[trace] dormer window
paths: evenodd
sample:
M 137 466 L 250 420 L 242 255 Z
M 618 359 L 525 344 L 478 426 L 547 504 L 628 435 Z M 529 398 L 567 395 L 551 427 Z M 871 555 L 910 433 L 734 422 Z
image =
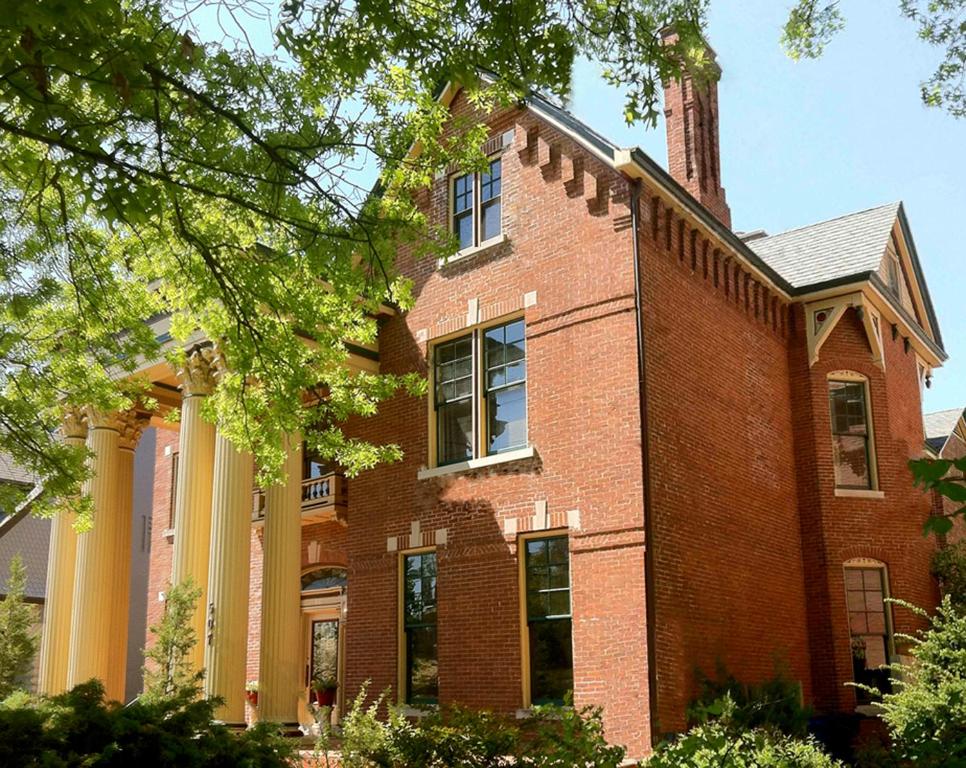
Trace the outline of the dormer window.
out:
M 481 173 L 465 174 L 453 177 L 451 184 L 451 227 L 453 234 L 457 237 L 461 251 L 480 246 L 499 237 L 502 231 L 501 213 L 502 163 L 500 158 L 490 160 L 487 170 Z

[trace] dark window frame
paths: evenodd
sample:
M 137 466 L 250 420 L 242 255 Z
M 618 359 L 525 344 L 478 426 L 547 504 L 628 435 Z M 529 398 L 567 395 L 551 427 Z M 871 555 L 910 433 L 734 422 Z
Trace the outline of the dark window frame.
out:
M 570 666 L 570 692 L 573 688 L 573 616 L 571 560 L 568 534 L 564 532 L 548 532 L 547 535 L 529 536 L 520 540 L 520 546 L 523 551 L 523 594 L 525 627 L 528 647 L 533 648 L 535 625 L 565 625 L 570 642 L 569 662 Z M 562 704 L 567 692 L 561 691 L 559 696 L 544 696 L 536 687 L 540 671 L 535 666 L 532 651 L 528 651 L 528 669 L 524 671 L 529 680 L 529 705 L 552 704 Z M 532 547 L 540 542 L 546 545 L 547 559 L 545 565 L 532 565 L 533 554 Z M 567 587 L 551 587 L 553 569 L 566 566 Z M 565 594 L 567 599 L 567 613 L 553 612 L 552 605 L 555 595 Z M 565 561 L 552 560 L 552 542 L 564 542 Z M 546 586 L 532 590 L 531 578 L 543 577 Z M 546 612 L 542 611 L 534 603 L 534 597 L 545 601 Z
M 459 237 L 459 223 L 468 216 L 471 220 L 472 242 L 466 244 L 460 243 L 460 251 L 478 247 L 497 239 L 503 234 L 502 177 L 502 152 L 488 157 L 487 171 L 455 174 L 450 177 L 448 211 L 449 227 L 454 236 Z M 488 237 L 484 237 L 484 226 L 486 219 L 486 211 L 495 207 L 498 208 L 498 231 Z M 471 182 L 467 187 L 466 180 Z
M 438 562 L 435 550 L 427 550 L 401 554 L 400 566 L 402 570 L 402 599 L 401 603 L 403 642 L 402 647 L 404 655 L 403 664 L 404 695 L 403 700 L 407 705 L 418 706 L 435 706 L 438 702 Z M 412 648 L 415 631 L 422 631 L 432 629 L 436 665 L 435 696 L 413 696 L 414 655 Z M 424 562 L 420 562 L 420 594 L 423 594 L 423 582 L 428 578 L 432 578 L 432 596 L 431 619 L 427 619 L 427 610 L 424 605 L 417 620 L 412 617 L 410 607 L 411 585 L 409 577 L 409 562 L 417 557 L 422 561 L 432 558 L 432 573 L 428 574 Z

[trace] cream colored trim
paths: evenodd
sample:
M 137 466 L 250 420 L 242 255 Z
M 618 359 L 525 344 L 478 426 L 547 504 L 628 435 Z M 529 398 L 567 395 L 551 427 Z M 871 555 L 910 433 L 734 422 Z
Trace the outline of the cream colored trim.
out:
M 820 350 L 844 315 L 847 309 L 854 308 L 860 311 L 861 321 L 871 348 L 873 363 L 885 370 L 885 359 L 882 332 L 883 323 L 880 311 L 870 302 L 861 291 L 810 302 L 805 304 L 806 339 L 810 366 L 815 364 L 820 358 Z M 829 313 L 827 319 L 816 328 L 816 317 L 823 312 Z
M 911 346 L 928 362 L 935 367 L 940 367 L 944 361 L 922 340 L 928 338 L 935 343 L 923 328 L 916 326 L 910 326 L 906 320 L 895 311 L 890 298 L 886 296 L 872 283 L 866 283 L 862 290 L 877 307 L 886 321 L 897 326 L 902 336 L 909 339 Z
M 835 497 L 866 499 L 885 499 L 885 492 L 878 490 L 865 490 L 855 489 L 835 488 Z
M 897 216 L 893 226 L 894 241 L 898 245 L 899 275 L 901 293 L 901 285 L 905 284 L 910 290 L 910 298 L 915 309 L 912 315 L 918 314 L 923 324 L 922 328 L 934 342 L 935 340 L 935 329 L 931 326 L 928 314 L 925 310 L 925 303 L 922 292 L 922 288 L 916 279 L 907 243 L 903 237 L 902 227 Z M 901 305 L 901 295 L 896 299 Z
M 532 458 L 537 454 L 535 448 L 532 444 L 523 448 L 461 462 L 433 468 L 421 468 L 417 473 L 417 480 L 424 480 L 447 475 L 482 469 L 502 464 Z

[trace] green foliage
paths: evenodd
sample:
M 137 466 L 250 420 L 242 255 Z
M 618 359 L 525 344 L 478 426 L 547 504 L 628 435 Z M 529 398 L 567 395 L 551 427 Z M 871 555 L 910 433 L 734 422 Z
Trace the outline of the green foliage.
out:
M 955 460 L 937 459 L 926 459 L 910 460 L 909 465 L 916 485 L 925 491 L 934 490 L 942 496 L 962 506 L 947 515 L 931 516 L 924 525 L 924 533 L 946 534 L 953 528 L 953 518 L 966 514 L 966 482 L 963 477 L 966 473 L 966 456 Z
M 202 591 L 189 579 L 171 588 L 167 593 L 164 613 L 160 623 L 148 629 L 154 637 L 154 644 L 145 652 L 144 691 L 139 700 L 153 704 L 174 698 L 193 699 L 200 693 L 204 671 L 193 672 L 187 656 L 198 641 L 190 623 L 195 605 Z
M 893 665 L 894 691 L 881 696 L 881 717 L 889 727 L 897 759 L 925 768 L 966 764 L 966 612 L 956 607 L 948 595 L 931 618 L 929 628 L 921 631 L 914 637 L 903 637 L 910 642 L 914 663 L 908 666 Z
M 401 457 L 400 447 L 347 438 L 340 429 L 347 418 L 371 416 L 382 401 L 401 392 L 420 396 L 426 388 L 420 375 L 348 375 L 346 342 L 371 343 L 377 336 L 375 313 L 384 304 L 404 310 L 412 304 L 412 287 L 394 268 L 397 251 L 444 257 L 455 249 L 449 232 L 429 226 L 412 196 L 449 167 L 479 168 L 487 130 L 475 117 L 457 121 L 458 139 L 441 132 L 450 113 L 433 95 L 439 83 L 459 82 L 482 116 L 536 88 L 563 98 L 570 89 L 574 58 L 581 53 L 600 59 L 612 81 L 626 86 L 629 117 L 656 120 L 660 80 L 688 68 L 708 70 L 698 38 L 705 0 L 568 0 L 558 3 L 388 3 L 384 0 L 205 0 L 9 0 L 0 19 L 0 332 L 0 448 L 41 478 L 47 493 L 37 511 L 52 511 L 51 498 L 77 505 L 85 451 L 58 444 L 54 437 L 65 404 L 113 409 L 154 404 L 134 371 L 139 362 L 166 354 L 145 318 L 170 316 L 172 359 L 195 332 L 214 343 L 225 369 L 203 411 L 234 444 L 256 455 L 262 485 L 282 479 L 281 436 L 301 430 L 311 449 L 355 473 Z M 663 46 L 660 31 L 669 24 L 678 29 L 679 42 Z
M 101 684 L 93 680 L 61 695 L 50 698 L 11 697 L 0 704 L 0 765 L 30 768 L 65 768 L 77 766 L 160 768 L 213 768 L 217 766 L 246 766 L 250 768 L 292 768 L 291 746 L 268 727 L 262 726 L 237 734 L 213 721 L 215 702 L 208 700 L 195 700 L 183 695 L 147 703 L 141 700 L 127 706 L 105 702 Z
M 916 23 L 919 39 L 942 50 L 944 57 L 931 77 L 921 85 L 922 100 L 926 105 L 945 109 L 955 117 L 966 117 L 966 24 L 963 20 L 966 3 L 962 0 L 899 0 L 899 9 L 902 15 Z M 819 57 L 835 34 L 844 27 L 844 18 L 841 13 L 838 0 L 798 0 L 791 9 L 782 33 L 781 42 L 788 55 L 795 60 Z
M 386 692 L 367 705 L 367 692 L 364 688 L 349 707 L 342 723 L 342 759 L 344 768 L 507 768 L 570 768 L 575 765 L 590 768 L 616 768 L 624 758 L 624 748 L 607 744 L 604 735 L 601 709 L 592 707 L 536 707 L 530 719 L 520 721 L 489 712 L 453 707 L 432 712 L 414 723 L 407 719 L 399 709 L 388 705 Z M 327 765 L 329 733 L 320 742 L 318 765 Z M 380 713 L 387 710 L 389 716 L 381 718 Z
M 789 736 L 773 729 L 758 728 L 746 729 L 734 720 L 738 708 L 727 694 L 714 708 L 719 711 L 719 716 L 694 727 L 686 733 L 659 745 L 652 756 L 642 763 L 643 768 L 679 768 L 684 765 L 693 768 L 845 768 L 842 764 L 825 753 L 813 739 Z
M 11 694 L 19 682 L 23 681 L 29 674 L 37 650 L 38 640 L 34 627 L 37 620 L 37 608 L 24 601 L 26 581 L 26 569 L 19 554 L 10 559 L 9 574 L 6 584 L 6 596 L 0 603 L 0 700 Z
M 688 709 L 688 719 L 691 724 L 701 724 L 722 718 L 727 707 L 730 721 L 740 729 L 764 728 L 778 731 L 793 736 L 805 736 L 812 713 L 810 708 L 803 706 L 800 684 L 787 678 L 780 667 L 770 680 L 755 684 L 741 683 L 720 665 L 714 680 L 698 672 L 699 693 Z
M 962 540 L 946 546 L 936 552 L 933 557 L 931 571 L 939 582 L 943 595 L 948 596 L 953 606 L 960 610 L 966 610 L 966 540 Z
M 787 53 L 792 59 L 816 58 L 822 55 L 825 47 L 834 35 L 844 27 L 844 20 L 839 10 L 837 1 L 829 2 L 822 0 L 799 0 L 798 4 L 792 7 L 787 21 L 782 31 L 781 42 Z

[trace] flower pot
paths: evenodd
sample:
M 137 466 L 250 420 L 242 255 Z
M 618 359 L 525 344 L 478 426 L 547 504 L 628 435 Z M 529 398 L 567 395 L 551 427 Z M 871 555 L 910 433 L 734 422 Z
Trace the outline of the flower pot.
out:
M 258 691 L 246 691 L 246 697 L 248 701 L 252 707 L 257 707 L 258 701 Z
M 332 707 L 335 700 L 336 689 L 318 689 L 313 691 L 314 698 L 316 703 L 320 707 Z

